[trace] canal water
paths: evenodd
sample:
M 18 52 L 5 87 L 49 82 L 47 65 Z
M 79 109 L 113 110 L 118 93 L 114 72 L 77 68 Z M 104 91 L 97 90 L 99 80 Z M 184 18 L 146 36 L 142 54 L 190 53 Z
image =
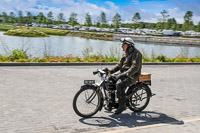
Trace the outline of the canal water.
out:
M 3 55 L 7 54 L 11 54 L 12 50 L 17 49 L 25 49 L 30 57 L 35 57 L 54 56 L 81 56 L 94 55 L 103 54 L 101 55 L 116 56 L 121 56 L 122 52 L 121 45 L 120 47 L 119 42 L 88 39 L 78 37 L 60 36 L 54 36 L 38 38 L 26 37 L 8 36 L 3 34 L 3 32 L 0 32 L 0 54 Z M 144 56 L 144 54 L 148 56 L 149 57 L 155 56 L 162 55 L 172 58 L 179 56 L 192 57 L 200 57 L 200 47 L 175 45 L 157 44 L 146 43 L 136 42 L 135 45 L 141 52 Z

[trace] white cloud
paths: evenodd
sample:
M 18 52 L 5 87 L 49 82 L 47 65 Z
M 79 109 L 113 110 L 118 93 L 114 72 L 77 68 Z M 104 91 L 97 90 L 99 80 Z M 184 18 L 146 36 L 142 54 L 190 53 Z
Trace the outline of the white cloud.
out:
M 75 0 L 50 0 L 47 2 L 53 2 L 51 3 L 56 4 L 64 5 L 67 6 L 65 5 L 71 6 L 77 4 L 73 1 Z M 44 0 L 44 1 L 45 1 L 46 0 Z
M 180 11 L 178 7 L 175 8 L 169 9 L 168 8 L 168 13 L 170 16 L 170 18 L 175 18 L 178 24 L 179 23 L 183 23 L 184 22 L 183 18 L 184 14 L 184 12 Z
M 108 1 L 104 2 L 111 7 L 109 8 L 113 10 L 118 10 L 119 8 L 119 7 L 115 5 L 115 3 Z
M 139 4 L 139 0 L 132 0 L 131 2 L 134 4 Z
M 152 23 L 156 23 L 157 21 L 157 15 L 151 11 L 144 9 L 138 9 L 133 6 L 126 6 L 128 7 L 124 7 L 123 10 L 122 12 L 121 10 L 123 21 L 123 22 L 130 23 L 132 23 L 132 18 L 136 12 L 140 12 L 139 13 L 141 17 L 141 21 L 146 22 Z
M 157 21 L 158 15 L 150 11 L 143 9 L 142 8 L 139 12 L 142 20 L 144 22 L 152 23 L 156 23 Z
M 144 9 L 141 9 L 141 12 L 146 12 L 148 10 Z

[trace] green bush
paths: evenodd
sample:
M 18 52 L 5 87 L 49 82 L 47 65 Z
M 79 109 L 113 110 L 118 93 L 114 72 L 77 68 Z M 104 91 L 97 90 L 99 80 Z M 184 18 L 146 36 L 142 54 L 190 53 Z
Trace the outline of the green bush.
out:
M 161 62 L 166 62 L 166 56 L 160 55 L 161 56 L 157 56 L 156 59 Z
M 142 62 L 152 62 L 151 58 L 150 58 L 146 56 L 142 56 Z
M 16 49 L 14 50 L 13 50 L 11 55 L 7 58 L 11 59 L 9 60 L 12 61 L 24 59 L 28 59 L 28 54 L 27 56 L 26 50 L 25 52 L 22 48 L 22 50 Z
M 40 58 L 36 58 L 30 59 L 27 54 L 27 52 L 23 50 L 16 49 L 14 50 L 13 50 L 11 55 L 1 55 L 0 53 L 0 62 L 100 62 L 101 59 L 101 62 L 116 62 L 116 63 L 120 61 L 120 57 L 113 57 L 106 55 L 105 56 L 99 55 L 93 55 L 81 57 L 75 56 L 77 57 L 72 57 L 71 53 L 67 56 L 57 57 L 52 56 Z M 142 58 L 142 62 L 200 62 L 200 57 L 192 58 L 186 58 L 182 56 L 179 56 L 175 58 L 167 58 L 167 57 L 162 55 L 155 57 L 149 58 L 151 57 L 143 56 Z
M 0 62 L 9 62 L 10 61 L 7 55 L 4 55 L 4 56 L 0 54 Z
M 193 62 L 200 62 L 200 57 L 195 57 L 197 58 L 191 58 L 190 61 Z
M 174 59 L 174 62 L 186 62 L 186 58 L 181 56 L 182 57 L 176 57 L 178 58 Z

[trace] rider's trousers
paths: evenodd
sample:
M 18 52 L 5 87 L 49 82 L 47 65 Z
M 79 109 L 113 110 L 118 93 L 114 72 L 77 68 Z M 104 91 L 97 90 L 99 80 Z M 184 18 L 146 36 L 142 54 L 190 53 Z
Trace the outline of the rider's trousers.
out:
M 120 99 L 125 99 L 125 89 L 132 84 L 133 84 L 133 80 L 132 82 L 130 79 L 127 79 L 123 80 L 120 82 L 116 84 L 117 93 L 117 97 Z

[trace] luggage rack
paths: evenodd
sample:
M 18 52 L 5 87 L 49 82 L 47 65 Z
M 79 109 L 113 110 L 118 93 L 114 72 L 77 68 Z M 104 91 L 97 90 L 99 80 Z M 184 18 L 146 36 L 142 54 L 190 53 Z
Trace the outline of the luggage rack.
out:
M 149 73 L 143 72 L 142 74 L 141 72 L 140 78 L 139 76 L 138 82 L 144 82 L 146 84 L 151 86 L 151 73 Z

